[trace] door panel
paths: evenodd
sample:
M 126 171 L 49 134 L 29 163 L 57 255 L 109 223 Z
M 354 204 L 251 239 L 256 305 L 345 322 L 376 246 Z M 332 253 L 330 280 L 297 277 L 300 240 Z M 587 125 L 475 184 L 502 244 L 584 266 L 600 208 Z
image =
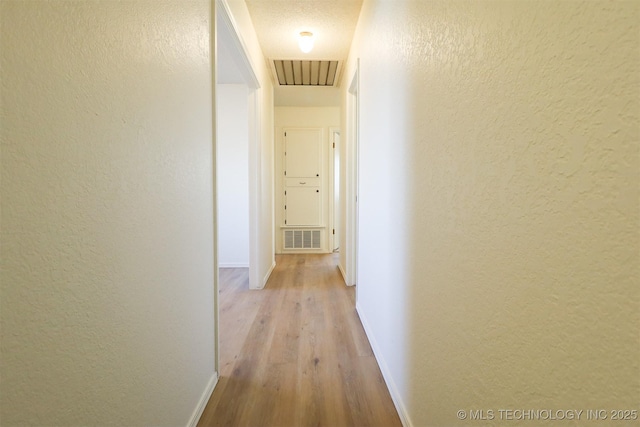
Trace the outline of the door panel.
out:
M 286 222 L 287 226 L 315 226 L 320 224 L 321 201 L 319 189 L 314 187 L 309 187 L 299 186 L 297 187 L 288 187 L 286 193 L 286 208 L 285 212 Z
M 285 136 L 285 169 L 287 178 L 300 177 L 319 177 L 321 168 L 322 129 L 287 129 Z

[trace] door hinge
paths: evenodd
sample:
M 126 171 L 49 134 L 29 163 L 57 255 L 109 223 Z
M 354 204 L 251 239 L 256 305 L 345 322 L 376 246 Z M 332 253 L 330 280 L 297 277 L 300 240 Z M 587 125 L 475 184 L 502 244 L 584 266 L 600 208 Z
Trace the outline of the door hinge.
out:
M 284 134 L 285 138 L 287 135 L 287 133 L 285 131 Z
M 287 225 L 287 220 L 284 221 L 285 225 Z
M 284 207 L 285 211 L 287 209 L 287 205 L 285 205 Z
M 287 174 L 287 172 L 285 170 L 284 173 L 285 177 Z
M 286 197 L 287 193 L 287 192 L 285 191 L 284 193 Z
M 336 233 L 335 234 L 335 230 L 334 228 L 332 234 L 335 235 Z
M 335 149 L 336 148 L 335 141 L 333 144 L 333 148 Z

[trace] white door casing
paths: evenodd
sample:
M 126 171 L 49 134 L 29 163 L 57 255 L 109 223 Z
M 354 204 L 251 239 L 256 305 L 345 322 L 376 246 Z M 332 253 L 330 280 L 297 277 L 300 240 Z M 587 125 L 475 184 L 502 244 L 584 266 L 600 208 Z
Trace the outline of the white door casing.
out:
M 331 229 L 332 227 L 331 237 L 332 243 L 330 247 L 331 252 L 335 252 L 339 250 L 341 229 L 340 218 L 342 196 L 340 193 L 340 130 L 337 128 L 330 128 L 331 137 L 330 144 L 331 166 L 330 170 L 331 178 L 330 206 L 331 218 Z
M 348 285 L 356 285 L 357 281 L 358 259 L 358 187 L 359 127 L 359 58 L 356 63 L 356 67 L 348 90 L 347 101 L 347 117 L 348 129 L 347 154 L 346 195 L 344 203 L 346 208 L 346 223 L 344 228 L 346 235 L 346 268 L 347 277 L 345 278 Z M 358 300 L 358 291 L 356 287 L 356 304 Z

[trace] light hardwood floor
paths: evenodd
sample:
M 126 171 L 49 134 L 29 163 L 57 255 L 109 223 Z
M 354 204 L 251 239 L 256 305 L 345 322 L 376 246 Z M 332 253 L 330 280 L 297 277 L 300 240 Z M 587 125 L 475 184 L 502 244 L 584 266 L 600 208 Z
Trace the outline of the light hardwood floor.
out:
M 277 257 L 277 265 L 265 289 L 261 291 L 248 291 L 248 271 L 244 269 L 223 269 L 220 273 L 220 380 L 197 426 L 303 427 L 308 426 L 401 426 L 400 421 L 354 307 L 355 290 L 345 286 L 336 264 L 336 254 L 324 255 L 283 255 Z

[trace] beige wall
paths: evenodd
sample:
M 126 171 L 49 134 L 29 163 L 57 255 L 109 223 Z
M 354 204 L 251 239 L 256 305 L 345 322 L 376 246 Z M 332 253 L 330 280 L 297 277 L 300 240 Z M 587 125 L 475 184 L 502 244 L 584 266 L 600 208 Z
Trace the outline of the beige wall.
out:
M 322 185 L 322 218 L 323 232 L 322 251 L 329 251 L 328 231 L 331 227 L 330 220 L 330 187 L 331 183 L 330 176 L 330 132 L 332 128 L 338 129 L 340 120 L 340 107 L 275 107 L 275 163 L 276 177 L 275 184 L 277 189 L 275 198 L 276 208 L 276 249 L 278 253 L 282 252 L 283 240 L 281 225 L 284 225 L 283 173 L 284 151 L 284 128 L 322 128 L 323 132 L 322 166 L 323 170 Z
M 350 81 L 357 57 L 361 62 L 360 252 L 358 282 L 358 309 L 407 426 L 521 425 L 501 417 L 500 409 L 637 409 L 640 398 L 640 251 L 639 160 L 640 8 L 639 2 L 387 1 L 366 1 L 345 75 Z M 457 410 L 493 410 L 493 421 L 458 420 Z M 576 425 L 612 425 L 613 421 L 587 422 L 585 413 Z M 534 425 L 557 425 L 570 422 L 551 420 Z
M 0 416 L 2 426 L 43 425 L 185 426 L 194 415 L 214 382 L 212 101 L 210 39 L 211 14 L 209 1 L 1 1 L 0 7 L 2 186 L 1 320 L 2 324 Z

